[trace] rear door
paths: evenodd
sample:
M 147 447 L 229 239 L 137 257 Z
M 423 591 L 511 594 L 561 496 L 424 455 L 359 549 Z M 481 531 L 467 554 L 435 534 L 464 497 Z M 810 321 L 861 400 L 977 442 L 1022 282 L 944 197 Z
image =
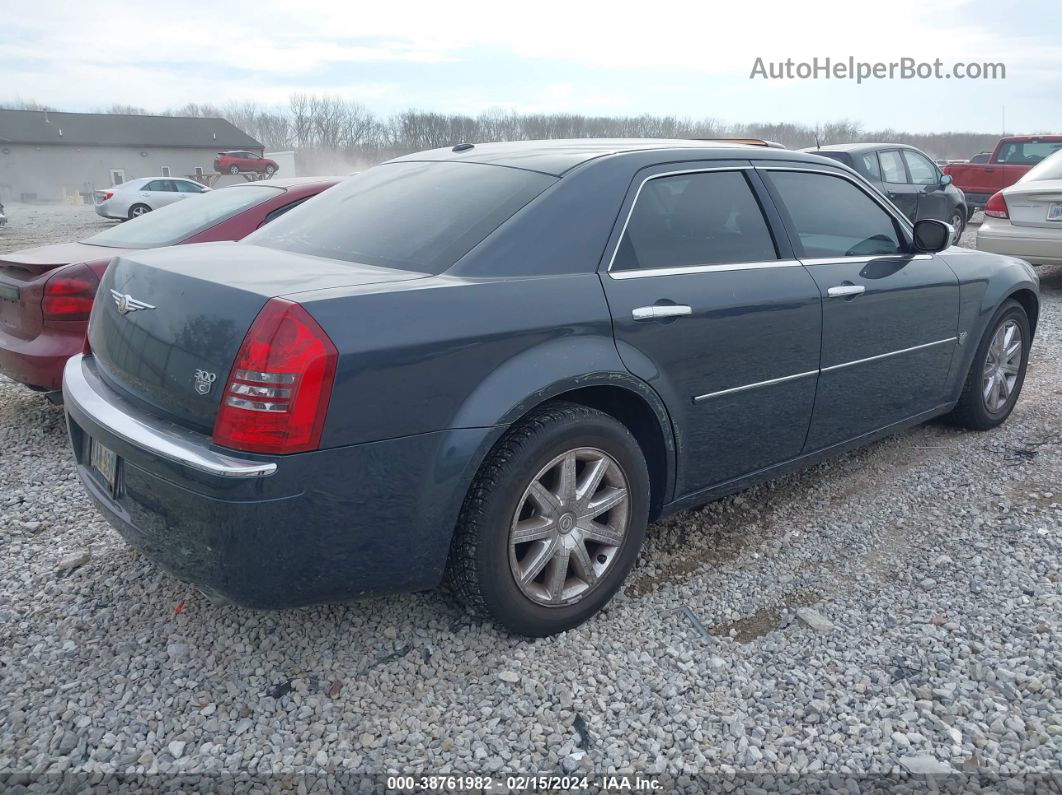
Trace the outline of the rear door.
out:
M 815 282 L 795 258 L 758 177 L 746 161 L 721 164 L 717 161 L 676 170 L 674 164 L 640 172 L 625 205 L 623 227 L 614 235 L 602 280 L 610 308 L 619 353 L 629 370 L 653 386 L 665 401 L 678 433 L 677 498 L 797 456 L 803 447 L 814 400 L 821 331 L 821 303 Z
M 151 181 L 145 186 L 143 198 L 147 199 L 150 206 L 154 209 L 170 204 L 182 198 L 182 194 L 178 193 L 176 186 L 173 180 L 169 179 L 157 179 Z
M 912 184 L 902 157 L 900 151 L 896 149 L 879 150 L 878 155 L 886 194 L 908 219 L 915 220 L 917 216 L 917 204 L 920 187 Z
M 822 354 L 816 401 L 807 443 L 807 451 L 829 447 L 939 407 L 946 402 L 947 379 L 957 342 L 959 290 L 957 277 L 943 260 L 934 255 L 910 253 L 910 230 L 882 202 L 844 174 L 770 166 L 763 171 L 786 222 L 797 253 L 818 286 L 822 299 Z

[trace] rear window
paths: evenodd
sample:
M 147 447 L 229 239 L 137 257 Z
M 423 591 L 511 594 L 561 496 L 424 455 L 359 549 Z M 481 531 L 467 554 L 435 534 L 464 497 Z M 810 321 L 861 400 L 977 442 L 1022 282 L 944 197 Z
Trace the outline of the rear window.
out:
M 481 241 L 557 179 L 537 172 L 491 165 L 448 162 L 405 162 L 383 164 L 354 176 L 246 238 L 249 243 L 343 261 L 437 274 L 450 267 Z
M 1024 175 L 1018 182 L 1027 182 L 1045 180 L 1062 180 L 1062 152 L 1058 152 L 1046 158 Z
M 999 149 L 998 162 L 1022 165 L 1034 165 L 1062 148 L 1062 142 L 1011 142 L 1003 144 Z
M 849 153 L 845 152 L 828 150 L 817 150 L 810 153 L 829 158 L 848 166 L 852 166 L 852 162 Z
M 111 247 L 132 249 L 162 247 L 177 244 L 245 210 L 265 202 L 284 192 L 281 188 L 261 186 L 235 186 L 192 196 L 106 230 L 84 240 L 88 244 Z

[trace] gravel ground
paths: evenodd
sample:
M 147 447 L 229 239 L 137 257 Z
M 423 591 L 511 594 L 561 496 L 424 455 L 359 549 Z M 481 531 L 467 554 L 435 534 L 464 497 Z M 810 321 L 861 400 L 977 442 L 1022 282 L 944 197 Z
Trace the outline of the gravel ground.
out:
M 708 773 L 767 783 L 772 775 L 816 772 L 832 785 L 909 770 L 989 771 L 1005 777 L 1062 772 L 1062 565 L 1062 268 L 1044 269 L 1042 315 L 1022 398 L 1008 424 L 990 433 L 964 433 L 933 423 L 808 470 L 655 524 L 626 588 L 598 619 L 559 637 L 528 642 L 467 618 L 444 593 L 380 597 L 347 605 L 268 613 L 214 605 L 125 546 L 83 496 L 68 455 L 61 410 L 8 381 L 0 388 L 0 773 L 250 773 L 278 785 L 301 773 L 636 773 L 665 775 L 673 784 Z M 0 250 L 69 239 L 106 225 L 87 208 L 10 206 L 11 228 L 0 232 Z

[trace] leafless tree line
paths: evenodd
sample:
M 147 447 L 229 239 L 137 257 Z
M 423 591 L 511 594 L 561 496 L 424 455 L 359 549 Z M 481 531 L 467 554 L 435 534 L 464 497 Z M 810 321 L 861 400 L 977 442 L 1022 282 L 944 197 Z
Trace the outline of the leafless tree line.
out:
M 324 163 L 363 166 L 409 152 L 467 142 L 558 138 L 641 137 L 686 138 L 759 138 L 776 141 L 790 148 L 858 141 L 898 142 L 914 145 L 937 158 L 963 158 L 993 148 L 998 135 L 968 132 L 914 133 L 891 129 L 869 130 L 852 121 L 844 120 L 814 125 L 786 123 L 727 123 L 711 118 L 697 119 L 672 116 L 589 116 L 578 114 L 526 114 L 494 109 L 475 116 L 422 111 L 412 109 L 384 117 L 376 114 L 361 103 L 332 95 L 293 93 L 286 107 L 267 108 L 250 102 L 219 105 L 194 103 L 165 111 L 163 115 L 224 118 L 264 144 L 267 151 L 295 150 L 304 163 Z M 116 104 L 99 112 L 145 115 L 149 112 L 141 107 Z M 0 107 L 36 110 L 56 110 L 32 101 L 20 100 L 14 103 L 0 103 Z

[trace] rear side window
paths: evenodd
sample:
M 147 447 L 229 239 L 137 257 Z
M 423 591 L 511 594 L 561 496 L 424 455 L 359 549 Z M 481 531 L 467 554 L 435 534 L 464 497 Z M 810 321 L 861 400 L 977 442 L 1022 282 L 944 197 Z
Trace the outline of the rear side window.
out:
M 886 150 L 879 153 L 883 181 L 889 183 L 900 184 L 904 184 L 908 182 L 905 169 L 899 151 L 895 150 Z
M 629 219 L 612 266 L 614 270 L 650 269 L 777 260 L 777 251 L 761 209 L 744 174 L 738 170 L 677 175 L 651 179 L 642 186 Z
M 903 253 L 900 234 L 894 219 L 878 204 L 848 180 L 828 175 L 803 172 L 773 171 L 768 174 L 781 199 L 800 240 L 806 258 L 889 255 Z
M 460 162 L 398 162 L 373 167 L 345 181 L 245 238 L 246 242 L 316 256 L 357 263 L 439 274 L 456 262 L 527 203 L 557 181 L 552 176 L 516 168 Z
M 865 170 L 868 175 L 880 181 L 882 177 L 881 171 L 879 166 L 878 157 L 876 152 L 869 152 L 862 155 L 862 159 Z

